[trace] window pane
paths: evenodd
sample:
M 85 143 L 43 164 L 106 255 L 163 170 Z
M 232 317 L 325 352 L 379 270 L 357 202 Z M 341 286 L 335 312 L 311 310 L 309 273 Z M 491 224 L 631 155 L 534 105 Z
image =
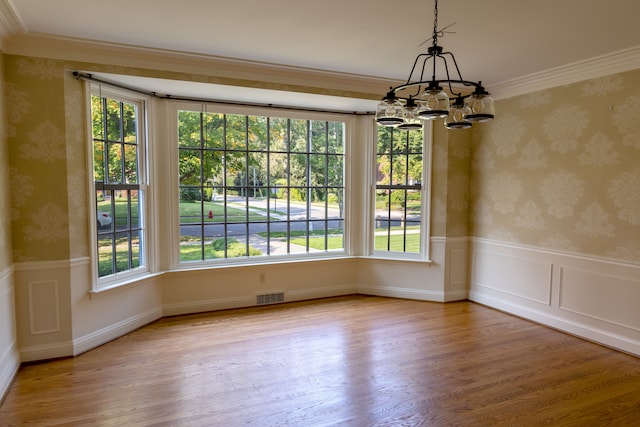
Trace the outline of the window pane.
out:
M 290 144 L 290 152 L 307 152 L 307 146 L 308 124 L 307 120 L 290 120 L 290 126 L 291 128 L 290 133 L 291 137 Z
M 422 151 L 422 131 L 405 131 L 379 126 L 377 151 L 375 219 L 374 224 L 374 251 L 413 253 L 420 253 L 422 214 L 421 186 L 423 162 Z
M 92 96 L 91 99 L 92 107 L 91 105 L 92 127 L 92 135 L 94 139 L 104 140 L 104 114 L 102 102 L 102 98 L 98 96 Z
M 329 122 L 328 141 L 328 153 L 344 154 L 344 124 L 337 122 Z
M 123 121 L 122 125 L 123 131 L 123 137 L 122 141 L 131 144 L 137 144 L 136 123 L 136 115 L 135 106 L 131 104 L 127 103 L 122 103 L 122 111 Z
M 326 153 L 327 137 L 327 123 L 319 121 L 312 121 L 311 124 L 311 152 L 318 153 Z
M 135 268 L 139 267 L 142 263 L 142 249 L 140 245 L 140 232 L 135 230 L 131 234 L 131 268 Z
M 330 155 L 327 159 L 327 166 L 326 185 L 333 187 L 342 187 L 344 184 L 344 164 L 342 156 Z
M 390 175 L 391 173 L 391 185 L 403 185 L 407 184 L 408 179 L 406 165 L 406 157 L 402 156 L 393 156 L 392 159 Z
M 121 143 L 107 143 L 108 150 L 107 151 L 108 160 L 107 164 L 108 170 L 108 183 L 123 183 L 122 164 L 123 155 L 122 151 L 123 147 Z
M 236 115 L 226 115 L 226 149 L 231 150 L 246 150 L 247 147 L 246 142 L 246 116 Z
M 269 150 L 272 152 L 276 151 L 281 152 L 287 152 L 288 142 L 288 135 L 289 123 L 287 119 L 283 118 L 269 118 Z
M 269 184 L 272 186 L 282 186 L 287 185 L 288 167 L 288 154 L 284 153 L 269 153 Z
M 130 243 L 128 233 L 116 233 L 116 272 L 120 272 L 125 271 L 131 269 L 130 260 Z
M 139 194 L 138 190 L 130 190 L 130 221 L 132 229 L 137 229 L 141 227 L 140 214 L 140 206 L 138 198 Z
M 210 260 L 224 258 L 250 257 L 301 252 L 323 251 L 343 248 L 342 223 L 343 172 L 344 168 L 343 123 L 307 120 L 207 113 L 204 121 L 198 125 L 204 133 L 205 146 L 180 150 L 181 193 L 196 192 L 198 209 L 189 205 L 183 196 L 180 203 L 181 260 Z M 190 120 L 193 127 L 197 124 L 190 115 L 182 113 L 177 116 L 178 120 Z M 313 246 L 308 244 L 309 236 L 321 235 Z M 330 133 L 333 155 L 326 156 Z M 328 232 L 339 236 L 328 243 Z M 223 145 L 208 138 L 215 133 L 215 140 L 227 142 Z M 184 130 L 188 124 L 179 123 L 178 128 Z M 309 154 L 310 147 L 321 153 Z M 315 139 L 312 144 L 310 129 Z
M 260 117 L 248 116 L 248 134 L 249 150 L 259 151 L 263 151 L 267 149 L 267 117 Z
M 203 131 L 204 147 L 214 149 L 220 149 L 224 148 L 224 127 L 225 123 L 223 114 L 213 114 L 209 113 L 204 115 L 204 127 Z
M 105 116 L 107 127 L 107 140 L 112 141 L 118 142 L 122 141 L 121 137 L 122 129 L 122 120 L 120 108 L 121 104 L 117 101 L 109 99 L 106 102 L 106 118 Z
M 114 254 L 113 248 L 114 248 L 113 236 L 109 235 L 100 235 L 98 239 L 98 271 L 99 277 L 103 277 L 115 273 L 113 264 Z
M 307 154 L 291 154 L 290 157 L 289 174 L 290 186 L 305 186 L 307 183 Z
M 388 155 L 377 155 L 377 166 L 376 181 L 377 185 L 389 185 L 391 182 L 391 157 Z
M 309 181 L 310 185 L 320 185 L 324 186 L 326 182 L 327 174 L 326 175 L 327 167 L 327 156 L 319 154 L 313 154 L 309 156 L 310 166 L 310 174 Z
M 250 153 L 249 158 L 248 183 L 250 196 L 259 198 L 266 197 L 266 194 L 263 188 L 267 179 L 266 167 L 268 155 L 265 153 Z
M 391 152 L 391 145 L 393 130 L 389 128 L 381 126 L 378 126 L 378 135 L 377 150 L 378 154 L 386 154 Z
M 180 185 L 196 185 L 200 183 L 201 173 L 201 151 L 197 150 L 179 149 L 179 173 Z
M 125 182 L 131 184 L 138 183 L 138 168 L 137 145 L 124 144 L 125 166 L 125 171 L 124 175 L 125 179 Z
M 201 114 L 196 112 L 186 111 L 178 111 L 178 143 L 179 147 L 200 147 L 201 135 L 201 125 L 200 127 Z
M 181 224 L 180 231 L 181 238 L 180 243 L 180 257 L 181 261 L 198 261 L 203 259 L 203 239 L 197 226 Z
M 94 181 L 104 182 L 105 178 L 104 151 L 104 147 L 105 145 L 102 141 L 94 140 L 93 152 L 94 154 L 93 158 L 94 174 Z
M 92 146 L 95 187 L 97 251 L 98 278 L 104 278 L 144 266 L 144 240 L 142 194 L 139 184 L 141 180 L 139 172 L 141 157 L 140 134 L 138 128 L 138 111 L 141 105 L 100 96 L 93 94 L 91 103 L 92 109 L 91 113 L 94 138 Z M 98 139 L 106 134 L 107 141 Z
M 200 181 L 204 187 L 213 187 L 214 179 L 218 174 L 222 166 L 221 161 L 222 152 L 218 151 L 204 150 L 202 152 L 202 164 Z M 211 197 L 210 190 L 207 194 L 206 200 L 210 200 Z

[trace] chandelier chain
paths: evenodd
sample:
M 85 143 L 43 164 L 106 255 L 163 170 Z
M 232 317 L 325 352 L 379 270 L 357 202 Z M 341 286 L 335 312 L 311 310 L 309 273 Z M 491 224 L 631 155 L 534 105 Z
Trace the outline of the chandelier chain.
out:
M 435 0 L 434 11 L 434 24 L 433 31 L 432 44 L 434 47 L 437 46 L 438 32 L 438 0 Z
M 421 129 L 423 121 L 444 118 L 446 129 L 463 129 L 471 127 L 473 122 L 483 122 L 492 120 L 495 114 L 493 100 L 483 86 L 481 81 L 476 82 L 464 80 L 453 53 L 443 49 L 438 43 L 438 39 L 454 24 L 438 29 L 438 0 L 434 0 L 434 12 L 432 44 L 425 53 L 420 53 L 416 58 L 406 83 L 395 87 L 391 87 L 378 106 L 376 114 L 376 121 L 383 126 L 397 127 L 404 130 Z M 437 78 L 437 64 L 443 65 L 446 78 Z M 425 80 L 425 74 L 432 70 L 431 80 Z M 429 40 L 425 40 L 420 45 L 426 44 Z M 430 62 L 433 67 L 427 67 Z M 455 97 L 452 101 L 449 96 Z

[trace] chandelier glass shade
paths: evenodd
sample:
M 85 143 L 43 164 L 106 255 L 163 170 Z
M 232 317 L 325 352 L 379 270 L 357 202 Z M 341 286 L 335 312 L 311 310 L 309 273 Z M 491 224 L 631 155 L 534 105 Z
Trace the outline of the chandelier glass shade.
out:
M 426 53 L 422 53 L 417 56 L 407 82 L 395 87 L 391 87 L 377 107 L 376 120 L 380 125 L 408 129 L 416 129 L 421 127 L 422 121 L 444 118 L 445 128 L 450 129 L 463 129 L 471 127 L 473 123 L 492 120 L 495 116 L 493 99 L 480 82 L 467 81 L 463 79 L 453 53 L 445 51 L 438 43 L 438 37 L 445 33 L 438 29 L 438 0 L 434 0 L 435 4 L 432 43 Z M 442 64 L 446 78 L 437 79 L 436 64 Z M 450 75 L 449 70 L 455 70 L 455 74 Z M 432 71 L 430 80 L 427 74 Z

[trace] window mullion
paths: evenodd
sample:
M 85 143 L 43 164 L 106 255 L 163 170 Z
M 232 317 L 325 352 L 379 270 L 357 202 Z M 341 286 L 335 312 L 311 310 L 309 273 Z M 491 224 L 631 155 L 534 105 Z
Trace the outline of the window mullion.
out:
M 205 259 L 205 228 L 203 194 L 203 184 L 205 153 L 204 149 L 205 133 L 206 129 L 205 122 L 205 113 L 201 111 L 199 115 L 200 121 L 199 144 L 199 179 L 198 181 L 199 185 L 198 192 L 200 195 L 199 206 L 200 204 L 200 228 L 201 238 L 200 245 L 201 259 Z
M 249 160 L 249 120 L 248 116 L 244 116 L 244 130 L 245 170 L 244 189 L 245 195 L 245 253 L 248 257 L 250 253 L 249 247 L 250 235 L 250 225 L 249 227 L 250 211 L 249 196 L 250 192 L 249 179 L 249 173 L 250 169 Z
M 224 253 L 224 257 L 227 258 L 228 254 L 228 244 L 227 244 L 229 236 L 228 227 L 228 212 L 227 208 L 228 202 L 227 164 L 228 152 L 228 138 L 227 134 L 228 128 L 228 117 L 225 113 L 223 116 L 223 149 L 225 154 L 223 157 L 223 171 L 224 191 L 223 198 L 224 202 L 223 211 L 223 230 L 224 238 L 223 236 L 224 247 L 223 249 Z
M 306 186 L 305 190 L 306 208 L 305 223 L 306 245 L 306 250 L 309 251 L 310 228 L 311 206 L 311 195 L 312 191 L 311 186 L 311 162 L 312 140 L 312 132 L 311 121 L 306 121 L 306 153 L 305 155 L 306 159 L 305 184 Z
M 290 204 L 291 194 L 291 137 L 292 133 L 291 126 L 291 119 L 287 119 L 287 155 L 286 192 L 287 196 L 286 207 L 286 244 L 287 254 L 291 253 L 290 241 L 291 239 L 291 208 Z
M 271 181 L 271 121 L 270 117 L 266 117 L 266 174 L 267 196 L 266 200 L 267 214 L 267 224 L 266 222 L 267 234 L 266 238 L 267 242 L 266 245 L 267 255 L 271 255 L 271 224 L 272 220 L 271 213 L 271 196 L 272 192 L 271 190 L 273 185 Z

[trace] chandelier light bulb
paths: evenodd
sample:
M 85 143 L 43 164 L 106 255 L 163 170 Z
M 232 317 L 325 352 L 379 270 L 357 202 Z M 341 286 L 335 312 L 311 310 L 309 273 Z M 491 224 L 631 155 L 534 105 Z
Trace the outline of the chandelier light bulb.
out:
M 398 126 L 404 122 L 403 113 L 403 106 L 401 101 L 392 93 L 388 93 L 387 95 L 378 105 L 376 113 L 376 121 L 383 126 Z
M 472 122 L 484 122 L 492 120 L 494 117 L 494 107 L 493 100 L 488 93 L 484 92 L 484 89 L 478 89 L 475 93 L 468 97 L 465 103 L 468 108 L 469 109 L 465 115 L 465 120 Z
M 458 97 L 454 103 L 451 107 L 450 112 L 445 121 L 445 127 L 448 129 L 464 129 L 472 127 L 472 123 L 466 120 L 465 116 L 471 113 L 471 109 L 467 106 L 462 98 Z
M 489 93 L 484 88 L 481 81 L 476 82 L 464 80 L 453 53 L 445 50 L 438 43 L 438 39 L 446 33 L 443 28 L 438 28 L 438 0 L 434 0 L 434 19 L 431 43 L 426 52 L 417 55 L 406 83 L 391 88 L 378 106 L 376 113 L 376 120 L 380 125 L 398 127 L 402 129 L 417 129 L 420 123 L 415 119 L 428 120 L 445 118 L 445 127 L 449 129 L 461 129 L 471 127 L 473 122 L 485 122 L 494 119 L 494 102 Z M 456 99 L 450 107 L 449 96 Z M 444 70 L 437 71 L 439 65 L 443 66 Z M 436 78 L 445 74 L 447 78 Z
M 415 100 L 413 98 L 409 98 L 406 105 L 404 109 L 404 119 L 403 123 L 398 126 L 399 129 L 406 130 L 415 130 L 422 129 L 422 122 L 418 118 L 416 114 L 417 109 Z
M 449 113 L 449 96 L 438 86 L 427 89 L 421 97 L 419 103 L 420 106 L 417 111 L 418 117 L 428 120 L 446 117 Z

